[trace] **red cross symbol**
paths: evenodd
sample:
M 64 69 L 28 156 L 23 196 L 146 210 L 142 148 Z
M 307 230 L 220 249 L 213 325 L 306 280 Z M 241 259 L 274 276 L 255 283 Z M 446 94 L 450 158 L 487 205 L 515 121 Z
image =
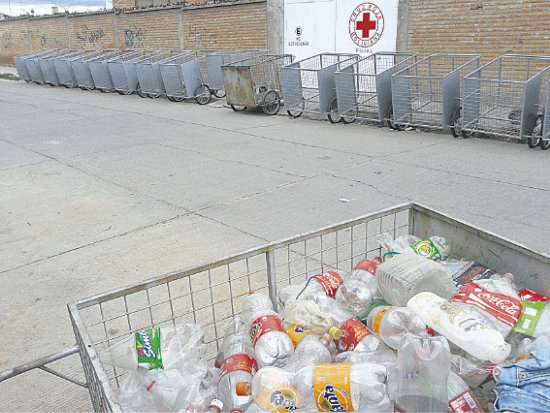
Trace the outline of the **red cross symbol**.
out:
M 362 32 L 362 38 L 369 38 L 370 34 L 370 30 L 375 30 L 376 28 L 376 21 L 371 21 L 370 18 L 370 13 L 366 12 L 368 13 L 363 13 L 363 21 L 357 21 L 356 24 L 356 29 L 357 31 L 361 30 Z M 366 36 L 365 34 L 366 31 Z

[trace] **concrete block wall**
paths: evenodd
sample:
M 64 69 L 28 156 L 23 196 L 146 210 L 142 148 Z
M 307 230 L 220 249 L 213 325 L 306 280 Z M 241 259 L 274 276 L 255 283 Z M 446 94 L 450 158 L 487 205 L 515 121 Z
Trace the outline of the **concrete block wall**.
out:
M 423 57 L 433 53 L 474 53 L 482 55 L 482 64 L 504 54 L 550 55 L 550 0 L 511 0 L 489 1 L 439 0 L 401 0 L 399 5 L 398 50 L 416 51 Z

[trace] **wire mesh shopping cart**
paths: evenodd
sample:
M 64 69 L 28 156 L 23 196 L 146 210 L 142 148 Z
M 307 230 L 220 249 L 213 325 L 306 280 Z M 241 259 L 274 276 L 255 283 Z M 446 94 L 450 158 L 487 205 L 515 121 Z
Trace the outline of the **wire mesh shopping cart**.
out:
M 120 94 L 124 95 L 128 95 L 138 91 L 140 86 L 136 68 L 134 63 L 147 57 L 152 57 L 161 53 L 161 50 L 144 50 L 140 51 L 134 51 L 122 54 L 109 59 L 107 63 L 113 84 L 113 88 Z
M 416 53 L 398 52 L 377 52 L 341 69 L 335 73 L 336 96 L 338 112 L 345 124 L 358 120 L 372 122 L 382 122 L 393 128 L 393 114 L 392 99 L 391 76 L 402 69 L 416 62 Z M 332 101 L 331 106 L 336 105 Z
M 222 72 L 227 102 L 234 111 L 241 111 L 249 108 L 260 107 L 266 115 L 273 115 L 278 114 L 283 96 L 281 82 L 281 69 L 293 62 L 293 55 L 261 55 L 250 56 L 245 59 L 236 61 L 231 64 L 222 67 Z
M 100 55 L 114 51 L 112 48 L 107 50 L 92 50 L 88 53 L 77 57 L 71 60 L 72 69 L 75 75 L 77 86 L 83 90 L 91 90 L 95 88 L 95 84 L 90 70 L 89 64 L 90 60 L 96 59 Z
M 42 73 L 44 77 L 44 83 L 48 84 L 52 86 L 59 86 L 60 84 L 56 69 L 54 63 L 54 59 L 59 56 L 63 55 L 68 51 L 65 49 L 61 49 L 42 57 L 38 58 L 38 62 Z
M 529 146 L 534 147 L 540 144 L 543 131 L 543 105 L 545 104 L 547 83 L 550 78 L 550 57 L 515 55 L 503 55 L 464 77 L 463 94 L 464 98 L 462 128 L 471 133 L 475 132 L 518 140 L 528 140 Z
M 385 253 L 376 240 L 381 233 L 388 233 L 394 238 L 403 235 L 411 234 L 423 239 L 434 234 L 444 237 L 454 255 L 469 258 L 501 273 L 510 272 L 516 274 L 517 284 L 549 296 L 550 290 L 546 279 L 539 274 L 550 274 L 550 256 L 539 254 L 523 246 L 418 204 L 410 203 L 391 208 L 265 245 L 194 268 L 176 272 L 85 299 L 69 305 L 68 309 L 76 339 L 76 346 L 55 354 L 0 373 L 0 382 L 35 368 L 43 369 L 52 374 L 59 374 L 45 365 L 75 353 L 80 354 L 93 409 L 97 411 L 122 411 L 115 395 L 124 378 L 124 371 L 101 363 L 98 353 L 138 330 L 188 323 L 195 323 L 201 326 L 207 347 L 206 360 L 213 361 L 221 346 L 226 323 L 234 316 L 241 313 L 242 302 L 252 290 L 270 295 L 276 311 L 278 306 L 278 291 L 289 285 L 302 283 L 312 276 L 334 269 L 349 271 L 361 259 L 372 259 Z
M 335 77 L 333 73 L 359 60 L 359 55 L 353 54 L 323 53 L 291 64 L 283 68 L 281 73 L 283 93 L 285 97 L 285 107 L 289 116 L 295 119 L 305 113 L 310 113 L 318 115 L 327 114 L 329 120 L 334 123 L 341 121 L 334 99 L 336 96 Z
M 461 82 L 462 78 L 480 67 L 480 59 L 479 55 L 461 54 L 434 54 L 415 63 L 396 73 L 392 77 L 392 97 L 394 113 L 394 122 L 398 128 L 413 126 L 435 129 L 444 129 L 450 127 L 452 135 L 456 137 L 461 136 L 462 132 L 458 126 L 455 131 L 454 123 L 460 124 L 461 104 Z
M 126 54 L 134 53 L 134 50 L 115 50 L 113 51 L 105 51 L 96 57 L 93 58 L 88 61 L 88 66 L 96 89 L 102 92 L 114 92 L 115 90 L 107 62 L 112 59 L 119 58 Z
M 91 51 L 87 50 L 70 50 L 65 54 L 56 56 L 53 61 L 57 74 L 59 80 L 59 84 L 63 86 L 68 88 L 72 88 L 77 87 L 78 84 L 71 62 L 74 59 L 83 56 L 85 56 Z
M 24 61 L 26 67 L 30 77 L 31 81 L 37 84 L 43 84 L 45 80 L 44 75 L 40 66 L 39 58 L 44 58 L 50 55 L 54 55 L 60 51 L 64 53 L 66 49 L 51 49 L 31 54 L 24 56 L 22 60 Z

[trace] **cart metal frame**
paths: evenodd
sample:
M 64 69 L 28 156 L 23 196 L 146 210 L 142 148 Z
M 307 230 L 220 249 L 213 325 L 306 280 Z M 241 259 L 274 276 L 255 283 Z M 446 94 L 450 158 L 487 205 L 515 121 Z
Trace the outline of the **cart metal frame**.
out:
M 423 238 L 435 234 L 446 238 L 453 254 L 475 260 L 501 273 L 514 272 L 518 284 L 544 294 L 550 295 L 550 256 L 533 251 L 522 245 L 418 204 L 407 203 L 258 247 L 197 267 L 175 272 L 69 304 L 68 309 L 76 339 L 76 346 L 0 373 L 0 382 L 36 368 L 76 382 L 45 366 L 51 362 L 79 352 L 87 383 L 75 382 L 88 388 L 94 411 L 122 411 L 116 400 L 116 390 L 123 375 L 122 371 L 102 364 L 98 356 L 100 351 L 137 330 L 189 322 L 201 325 L 205 336 L 208 360 L 214 359 L 222 343 L 225 323 L 232 317 L 240 313 L 242 302 L 251 290 L 269 294 L 277 310 L 279 289 L 291 284 L 299 284 L 312 276 L 332 269 L 351 270 L 357 261 L 366 258 L 371 259 L 384 253 L 376 240 L 379 234 L 387 232 L 394 237 L 410 234 Z
M 357 119 L 362 121 L 382 123 L 394 128 L 393 121 L 392 92 L 391 75 L 416 62 L 417 54 L 405 52 L 378 52 L 361 59 L 357 62 L 343 68 L 335 73 L 336 96 L 338 112 L 345 123 L 351 123 Z
M 129 53 L 122 54 L 108 60 L 107 63 L 113 84 L 113 88 L 121 95 L 128 95 L 138 91 L 140 86 L 136 68 L 134 63 L 147 57 L 152 57 L 163 52 L 160 50 L 144 50 L 140 51 L 136 50 Z
M 89 65 L 90 60 L 96 59 L 100 55 L 114 51 L 114 49 L 109 49 L 105 50 L 90 50 L 90 53 L 78 57 L 71 60 L 71 65 L 77 81 L 77 86 L 83 90 L 91 90 L 95 89 L 95 85 Z
M 461 103 L 461 84 L 462 78 L 480 67 L 480 56 L 469 54 L 433 54 L 403 69 L 392 76 L 392 96 L 395 124 L 400 129 L 410 126 L 433 129 L 443 129 L 450 128 L 453 135 L 455 135 L 454 123 L 459 123 Z
M 103 52 L 98 56 L 89 60 L 88 65 L 96 89 L 102 92 L 106 93 L 115 91 L 108 65 L 108 60 L 127 54 L 135 52 L 134 50 L 130 50 L 114 50 L 110 52 Z
M 186 51 L 182 50 L 174 50 L 170 51 L 163 51 L 155 55 L 150 55 L 134 62 L 134 64 L 139 83 L 138 93 L 141 97 L 158 98 L 166 95 L 166 90 L 164 85 L 160 68 L 160 64 L 162 61 Z
M 32 80 L 28 70 L 25 63 L 25 58 L 30 55 L 28 54 L 24 55 L 21 55 L 13 57 L 13 61 L 17 71 L 18 75 L 18 77 L 26 82 L 31 82 Z
M 42 71 L 40 66 L 39 59 L 55 53 L 60 50 L 64 51 L 67 49 L 50 49 L 32 54 L 26 55 L 23 59 L 30 76 L 32 82 L 38 84 L 43 84 L 45 79 Z
M 58 51 L 43 57 L 40 57 L 38 60 L 40 68 L 44 77 L 44 83 L 53 86 L 59 86 L 60 84 L 54 62 L 55 58 L 64 54 L 67 52 L 67 49 L 60 49 Z
M 89 50 L 70 50 L 65 54 L 56 56 L 53 60 L 54 65 L 56 70 L 60 85 L 68 88 L 72 88 L 77 87 L 78 83 L 72 67 L 71 61 L 75 58 L 88 55 Z
M 540 144 L 543 133 L 544 106 L 546 99 L 547 84 L 550 77 L 550 57 L 544 56 L 512 55 L 503 55 L 464 77 L 463 90 L 464 101 L 463 106 L 463 119 L 462 126 L 464 130 L 473 133 L 479 133 L 517 140 L 527 140 L 531 148 Z
M 283 97 L 281 81 L 281 69 L 293 62 L 293 56 L 288 54 L 284 55 L 261 55 L 252 56 L 221 67 L 227 102 L 234 111 L 240 111 L 249 108 L 260 107 L 266 115 L 274 115 L 278 113 Z
M 285 105 L 288 115 L 292 118 L 296 118 L 305 113 L 321 115 L 327 114 L 329 120 L 334 123 L 343 120 L 338 114 L 337 106 L 331 107 L 336 96 L 335 72 L 359 60 L 360 56 L 356 54 L 322 53 L 293 63 L 282 68 L 281 74 L 283 94 L 285 98 Z
M 542 149 L 546 149 L 550 148 L 550 79 L 546 85 L 546 93 L 544 111 L 543 126 L 543 130 L 542 137 L 540 145 Z
M 196 65 L 183 66 L 197 59 L 198 55 L 197 51 L 192 51 L 188 50 L 159 62 L 159 68 L 162 77 L 166 95 L 169 101 L 179 102 L 195 98 L 195 90 L 197 87 L 197 83 L 191 80 L 194 79 L 192 72 Z M 201 80 L 200 84 L 202 84 L 202 78 L 200 78 L 200 67 L 198 76 Z M 186 66 L 186 70 L 182 69 Z

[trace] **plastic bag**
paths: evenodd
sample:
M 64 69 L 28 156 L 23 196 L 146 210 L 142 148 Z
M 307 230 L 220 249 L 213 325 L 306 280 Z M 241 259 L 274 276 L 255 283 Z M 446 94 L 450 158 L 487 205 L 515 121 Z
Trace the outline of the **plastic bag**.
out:
M 283 312 L 284 319 L 285 323 L 293 324 L 297 324 L 303 327 L 311 330 L 315 333 L 321 335 L 327 333 L 332 326 L 332 321 L 330 317 L 323 313 L 315 302 L 311 300 L 299 300 L 288 303 Z

